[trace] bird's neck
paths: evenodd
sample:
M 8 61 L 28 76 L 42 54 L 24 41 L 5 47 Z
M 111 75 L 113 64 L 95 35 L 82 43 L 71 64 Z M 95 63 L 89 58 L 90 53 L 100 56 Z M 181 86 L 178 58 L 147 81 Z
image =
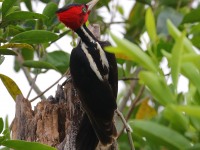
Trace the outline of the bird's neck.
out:
M 86 26 L 85 24 L 80 27 L 80 28 L 75 31 L 79 36 L 81 38 L 82 42 L 83 42 L 88 46 L 92 44 L 92 45 L 97 42 L 97 40 L 94 36 Z
M 85 54 L 89 62 L 92 69 L 95 73 L 99 79 L 99 80 L 103 81 L 104 79 L 108 79 L 109 67 L 108 59 L 107 59 L 105 51 L 103 49 L 99 43 L 99 42 L 89 30 L 84 24 L 83 26 L 76 30 L 76 32 L 79 36 L 81 39 L 81 49 Z M 96 54 L 94 56 L 94 49 Z

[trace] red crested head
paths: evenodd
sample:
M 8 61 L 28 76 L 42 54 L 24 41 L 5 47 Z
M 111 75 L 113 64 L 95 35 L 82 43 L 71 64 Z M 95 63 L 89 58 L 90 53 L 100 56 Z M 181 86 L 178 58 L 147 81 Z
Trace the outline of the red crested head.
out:
M 98 1 L 99 0 L 92 0 L 92 1 L 86 4 L 71 4 L 64 7 L 58 10 L 57 13 L 58 19 L 68 27 L 73 30 L 75 31 L 79 28 L 85 23 L 87 22 L 90 12 L 93 7 Z

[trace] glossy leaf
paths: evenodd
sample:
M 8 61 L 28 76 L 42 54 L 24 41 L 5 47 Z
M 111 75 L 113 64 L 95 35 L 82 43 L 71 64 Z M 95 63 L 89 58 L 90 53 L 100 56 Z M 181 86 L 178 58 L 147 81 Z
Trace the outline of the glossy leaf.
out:
M 132 60 L 132 61 L 136 62 L 145 68 L 149 70 L 155 71 L 155 72 L 157 71 L 157 67 L 156 66 L 150 57 L 136 45 L 125 39 L 120 39 L 114 35 L 112 33 L 111 35 L 113 39 L 117 45 L 117 47 L 106 47 L 105 49 L 110 52 L 115 53 L 120 53 L 125 55 L 126 56 L 130 57 Z
M 123 53 L 119 53 L 115 52 L 116 59 L 117 58 L 125 60 L 132 60 L 131 57 Z
M 45 56 L 44 61 L 47 62 L 52 65 L 56 67 L 59 72 L 63 74 L 65 73 L 69 66 L 69 62 L 70 56 L 69 54 L 62 51 L 55 51 L 50 53 L 49 53 Z
M 196 64 L 196 66 L 200 71 L 200 65 L 199 67 L 200 61 L 200 55 L 196 54 L 186 54 L 182 56 L 182 62 L 187 63 L 185 62 L 190 62 L 194 64 L 195 66 Z
M 171 36 L 176 40 L 181 37 L 181 33 L 174 25 L 170 20 L 167 20 L 167 22 L 168 30 Z M 184 42 L 183 47 L 184 45 L 184 50 L 188 53 L 195 53 L 195 51 L 194 51 L 192 43 L 185 37 L 184 38 L 183 44 Z
M 183 75 L 189 79 L 190 81 L 191 82 L 195 85 L 199 92 L 200 92 L 200 77 L 199 79 L 200 74 L 199 70 L 197 68 L 194 64 L 190 63 L 183 63 L 181 67 L 181 71 Z
M 137 2 L 146 4 L 151 5 L 151 0 L 136 0 Z
M 183 46 L 184 34 L 182 34 L 180 38 L 177 39 L 175 44 L 172 50 L 172 56 L 170 64 L 171 68 L 171 71 L 172 79 L 175 89 L 177 89 L 177 87 L 179 76 L 181 65 L 181 59 L 183 50 Z
M 13 42 L 17 43 L 21 43 L 36 44 L 44 43 L 56 40 L 58 37 L 57 35 L 51 32 L 43 30 L 31 30 L 33 31 L 29 31 L 23 32 L 19 34 L 18 34 L 12 38 L 10 42 L 15 43 Z
M 4 85 L 7 89 L 10 94 L 15 101 L 17 95 L 22 95 L 22 93 L 18 86 L 17 85 L 12 79 L 5 75 L 1 74 L 0 73 L 0 77 Z
M 17 56 L 17 53 L 14 51 L 8 49 L 4 49 L 0 48 L 0 55 L 13 55 Z
M 190 148 L 186 149 L 189 150 L 199 150 L 200 148 L 200 144 L 198 143 L 196 144 L 195 144 Z
M 27 48 L 22 48 L 21 50 L 21 54 L 24 60 L 33 60 L 34 56 L 34 51 L 33 50 L 25 49 Z
M 192 43 L 195 47 L 200 48 L 200 41 L 199 43 L 200 39 L 200 35 L 199 37 L 200 33 L 196 33 L 198 34 L 193 34 L 193 36 L 191 40 Z
M 9 44 L 5 44 L 1 46 L 0 47 L 1 48 L 21 48 L 19 49 L 23 48 L 30 49 L 30 50 L 34 50 L 32 46 L 26 43 L 7 43 Z
M 178 110 L 177 112 L 177 108 L 178 106 L 176 105 L 169 105 L 166 107 L 165 108 L 163 113 L 165 118 L 170 121 L 173 126 L 173 128 L 174 126 L 176 130 L 184 132 L 185 131 L 188 129 L 189 122 L 185 115 L 181 113 Z
M 46 16 L 48 16 L 48 19 L 45 20 L 45 23 L 50 26 L 52 23 L 52 22 L 56 17 L 56 12 L 58 9 L 58 7 L 56 3 L 52 2 L 51 2 L 47 4 L 43 11 L 43 14 Z
M 7 26 L 6 30 L 6 34 L 5 32 L 6 36 L 10 36 L 11 37 L 15 36 L 15 35 L 25 31 L 26 30 L 21 27 L 12 25 L 8 25 L 10 26 Z
M 48 17 L 42 14 L 32 12 L 24 11 L 17 11 L 19 12 L 15 12 L 11 13 L 4 18 L 0 25 L 1 27 L 5 27 L 11 22 L 16 22 L 23 21 L 31 19 L 48 19 Z
M 198 9 L 195 9 L 191 11 L 187 14 L 184 16 L 182 23 L 192 23 L 199 22 L 200 20 L 200 14 L 199 16 L 200 12 L 200 8 L 196 8 Z
M 3 19 L 5 16 L 11 8 L 13 5 L 14 7 L 14 5 L 17 0 L 4 0 L 2 4 L 2 15 Z
M 57 70 L 55 66 L 54 66 L 49 63 L 42 61 L 38 61 L 26 60 L 28 61 L 24 61 L 23 66 L 29 67 L 30 68 L 45 69 L 53 69 Z
M 140 36 L 142 33 L 144 28 L 145 22 L 145 11 L 146 13 L 145 5 L 141 3 L 138 2 L 137 1 L 131 10 L 127 21 L 129 22 L 129 25 L 127 27 L 125 37 L 128 39 L 132 39 L 130 40 L 134 39 L 135 41 L 139 40 Z
M 170 149 L 185 149 L 191 147 L 190 143 L 191 142 L 179 133 L 169 128 L 164 126 L 150 121 L 135 120 L 130 122 L 131 127 L 132 127 L 135 134 L 139 134 L 140 136 L 148 138 L 147 139 L 147 140 L 155 142 L 160 145 L 163 145 Z
M 167 84 L 165 80 L 162 76 L 157 75 L 157 73 L 153 73 L 149 71 L 142 71 L 139 73 L 139 77 L 142 82 L 148 87 L 151 92 L 153 96 L 160 104 L 165 105 L 169 104 L 170 103 L 175 103 L 175 97 L 170 90 L 168 85 Z
M 2 64 L 5 59 L 5 57 L 0 55 L 0 66 Z
M 16 21 L 20 21 L 23 20 L 21 21 L 28 19 L 48 19 L 48 17 L 42 14 L 32 12 L 24 11 L 17 11 L 19 12 L 14 12 L 6 16 L 5 19 L 7 21 L 14 21 L 18 20 Z
M 19 140 L 7 140 L 3 142 L 2 141 L 2 145 L 16 150 L 28 150 L 26 149 L 33 150 L 56 150 L 56 149 L 47 145 L 46 145 L 39 143 L 34 142 L 30 142 Z
M 32 6 L 32 4 L 30 0 L 24 0 L 24 2 L 29 11 L 33 11 Z
M 0 118 L 0 135 L 2 133 L 4 125 L 3 120 L 4 119 Z
M 160 0 L 161 5 L 170 6 L 175 8 L 187 5 L 189 2 L 190 4 L 190 0 L 181 0 L 179 1 L 175 0 L 177 1 L 173 0 Z
M 146 12 L 145 21 L 146 28 L 149 36 L 151 40 L 151 41 L 155 42 L 157 39 L 157 37 L 156 28 L 154 15 L 152 11 L 151 7 L 149 7 Z
M 188 106 L 190 105 L 184 106 L 179 106 L 181 105 L 177 106 L 176 105 L 176 109 L 180 111 L 180 112 L 184 112 L 188 115 L 194 117 L 200 118 L 200 107 L 198 106 Z

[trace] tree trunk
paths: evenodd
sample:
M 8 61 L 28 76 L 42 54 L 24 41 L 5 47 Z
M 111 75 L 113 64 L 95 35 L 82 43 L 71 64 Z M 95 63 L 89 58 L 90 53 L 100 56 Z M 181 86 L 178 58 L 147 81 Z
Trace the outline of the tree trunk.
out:
M 12 139 L 16 139 L 30 141 L 39 142 L 50 146 L 55 147 L 60 150 L 75 150 L 76 148 L 75 141 L 80 125 L 84 112 L 81 108 L 81 103 L 74 87 L 71 80 L 68 80 L 64 86 L 64 87 L 58 85 L 56 93 L 55 98 L 51 96 L 48 101 L 43 100 L 36 105 L 33 110 L 30 102 L 21 95 L 18 96 L 16 100 L 16 111 L 14 121 L 12 127 Z M 100 37 L 99 26 L 95 25 L 92 27 L 92 31 L 96 37 Z M 112 146 L 107 149 L 111 150 L 116 150 L 117 146 L 116 141 Z M 96 150 L 101 150 L 101 148 L 97 146 Z

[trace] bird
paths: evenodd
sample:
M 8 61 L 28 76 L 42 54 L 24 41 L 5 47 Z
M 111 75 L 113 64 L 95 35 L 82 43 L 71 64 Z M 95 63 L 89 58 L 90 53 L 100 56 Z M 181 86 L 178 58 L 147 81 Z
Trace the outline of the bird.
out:
M 118 87 L 118 77 L 117 64 L 116 59 L 114 54 L 105 51 L 104 49 L 106 46 L 110 46 L 110 42 L 97 40 L 87 27 L 86 23 L 91 12 L 93 8 L 99 0 L 93 0 L 85 4 L 79 4 L 77 3 L 69 4 L 59 9 L 56 13 L 59 21 L 65 24 L 69 28 L 75 32 L 80 38 L 80 40 L 77 47 L 73 48 L 70 57 L 70 70 L 72 81 L 79 96 L 81 101 L 82 107 L 85 113 L 81 122 L 80 128 L 77 135 L 76 142 L 76 150 L 94 150 L 99 144 L 103 147 L 108 147 L 116 140 L 117 136 L 117 131 L 114 120 L 114 114 L 117 108 L 117 103 L 116 103 Z

